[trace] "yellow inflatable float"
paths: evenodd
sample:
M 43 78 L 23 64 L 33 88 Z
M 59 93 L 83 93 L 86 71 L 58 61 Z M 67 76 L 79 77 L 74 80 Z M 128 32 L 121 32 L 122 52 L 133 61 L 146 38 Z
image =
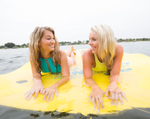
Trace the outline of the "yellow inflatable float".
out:
M 37 99 L 31 98 L 29 101 L 25 100 L 25 95 L 22 95 L 31 88 L 33 83 L 32 78 L 32 74 L 29 62 L 17 70 L 7 74 L 0 75 L 0 105 L 22 109 L 40 111 L 54 111 L 71 113 L 75 114 L 80 113 L 84 115 L 93 114 L 97 114 L 97 112 L 94 108 L 93 104 L 90 102 L 88 102 L 88 97 L 91 91 L 91 90 L 84 82 L 82 65 L 81 50 L 77 50 L 76 64 L 70 68 L 70 81 L 64 85 L 60 87 L 58 91 L 59 93 L 58 97 L 54 97 L 54 99 L 49 102 L 43 101 L 43 95 L 39 94 Z M 105 108 L 100 110 L 99 116 L 105 114 L 118 113 L 124 110 L 136 108 L 137 109 L 142 110 L 142 108 L 150 108 L 150 57 L 146 56 L 142 54 L 126 54 L 125 52 L 123 59 L 121 71 L 118 86 L 125 92 L 128 102 L 124 100 L 124 104 L 119 104 L 118 106 L 110 105 L 110 100 L 104 95 L 103 100 Z M 109 83 L 109 76 L 104 72 L 94 72 L 93 78 L 98 85 L 105 91 Z M 42 75 L 42 80 L 45 87 L 49 86 L 61 79 L 61 74 L 57 75 L 47 74 Z M 150 113 L 148 111 L 145 113 Z

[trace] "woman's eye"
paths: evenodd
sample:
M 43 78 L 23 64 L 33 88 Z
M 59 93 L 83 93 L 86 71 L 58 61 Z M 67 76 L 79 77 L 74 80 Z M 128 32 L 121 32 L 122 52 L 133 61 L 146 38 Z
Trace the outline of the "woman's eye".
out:
M 93 39 L 93 41 L 96 41 L 96 39 Z
M 50 40 L 50 38 L 47 38 L 47 40 Z

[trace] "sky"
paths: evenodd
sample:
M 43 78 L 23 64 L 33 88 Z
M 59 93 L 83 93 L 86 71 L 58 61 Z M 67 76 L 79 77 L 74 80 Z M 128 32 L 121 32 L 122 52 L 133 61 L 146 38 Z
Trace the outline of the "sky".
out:
M 89 36 L 90 28 L 95 25 L 103 24 L 107 24 L 112 28 L 117 39 L 122 38 L 122 39 L 131 38 L 150 38 L 150 0 L 0 0 L 0 45 L 3 45 L 8 42 L 12 42 L 20 45 L 24 43 L 30 43 L 30 35 L 34 29 L 38 26 L 47 26 L 51 27 L 55 30 L 56 36 L 59 42 L 64 41 L 68 41 L 72 42 L 80 40 L 81 41 L 88 40 Z

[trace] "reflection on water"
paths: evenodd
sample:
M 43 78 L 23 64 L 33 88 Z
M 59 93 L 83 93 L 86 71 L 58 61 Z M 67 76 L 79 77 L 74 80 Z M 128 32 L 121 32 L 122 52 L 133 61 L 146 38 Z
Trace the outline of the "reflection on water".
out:
M 93 114 L 89 114 L 86 116 L 85 116 L 80 113 L 75 114 L 71 113 L 63 112 L 59 112 L 55 111 L 51 112 L 42 112 L 38 111 L 26 110 L 15 109 L 11 107 L 0 106 L 0 119 L 149 119 L 150 117 L 150 108 L 146 109 L 135 108 L 131 110 L 125 110 L 116 114 L 117 113 L 111 113 L 106 115 L 102 115 L 96 114 L 98 115 Z

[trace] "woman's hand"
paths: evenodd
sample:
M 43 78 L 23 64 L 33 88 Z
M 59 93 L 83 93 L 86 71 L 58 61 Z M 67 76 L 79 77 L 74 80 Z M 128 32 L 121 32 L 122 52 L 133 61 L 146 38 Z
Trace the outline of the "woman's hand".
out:
M 25 99 L 28 100 L 31 98 L 34 93 L 35 95 L 35 97 L 34 98 L 35 100 L 39 92 L 42 94 L 44 94 L 44 88 L 41 80 L 38 80 L 34 79 L 34 83 L 32 87 L 29 91 L 25 93 L 26 95 Z
M 123 101 L 122 97 L 126 99 L 126 101 L 128 101 L 126 97 L 125 98 L 125 93 L 121 91 L 121 89 L 117 87 L 117 85 L 116 81 L 112 82 L 111 82 L 107 88 L 106 92 L 106 96 L 110 99 L 111 99 L 111 105 L 113 105 L 113 101 L 115 100 L 115 106 L 119 105 L 118 104 L 118 100 L 120 100 L 121 104 L 123 104 Z M 109 94 L 110 91 L 110 96 Z
M 49 102 L 49 98 L 51 98 L 52 101 L 53 99 L 54 93 L 57 97 L 58 95 L 58 87 L 57 87 L 54 85 L 51 86 L 45 89 L 45 94 L 43 100 L 45 100 L 45 98 L 47 102 Z M 46 98 L 47 96 L 47 99 Z
M 96 108 L 96 102 L 98 106 L 97 114 L 98 113 L 100 112 L 100 104 L 103 110 L 104 108 L 102 97 L 102 96 L 106 93 L 102 90 L 97 86 L 98 87 L 92 88 L 92 92 L 90 94 L 89 99 L 89 103 L 91 101 L 92 102 L 94 106 L 94 111 Z

